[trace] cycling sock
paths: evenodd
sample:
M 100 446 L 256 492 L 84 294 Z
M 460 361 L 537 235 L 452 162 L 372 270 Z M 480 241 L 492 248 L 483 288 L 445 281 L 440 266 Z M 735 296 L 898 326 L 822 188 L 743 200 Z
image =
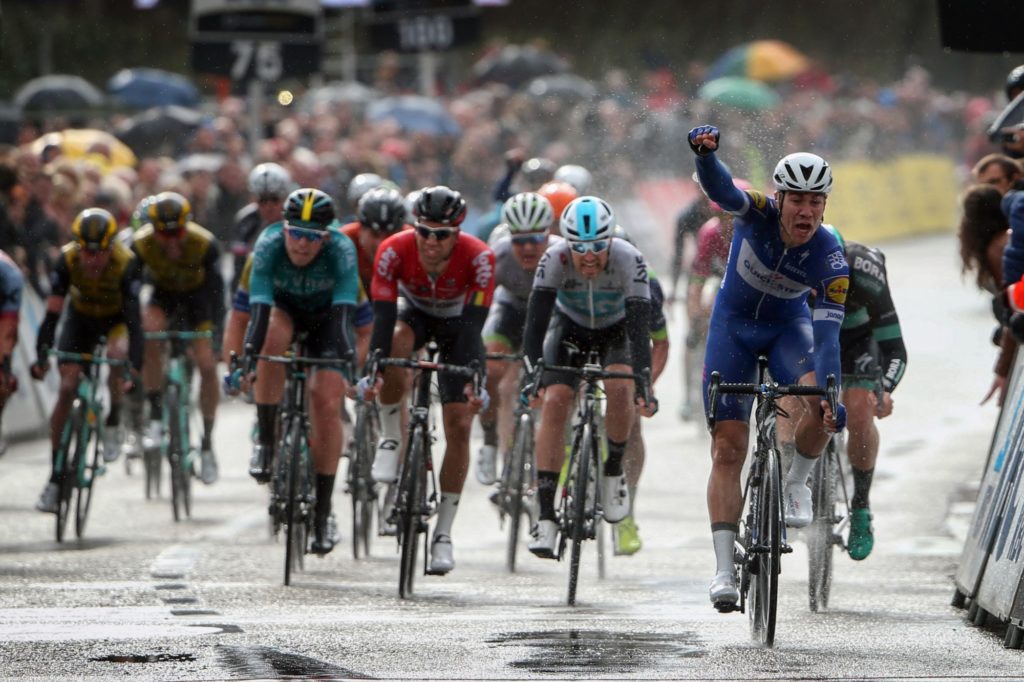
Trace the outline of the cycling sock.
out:
M 335 474 L 324 474 L 316 473 L 316 505 L 315 516 L 319 519 L 327 518 L 331 511 L 332 496 L 336 478 Z
M 863 471 L 853 468 L 852 469 L 854 484 L 854 492 L 851 501 L 851 509 L 865 509 L 869 507 L 869 494 L 873 476 L 874 469 Z
M 491 423 L 485 423 L 481 421 L 481 425 L 483 432 L 484 445 L 497 446 L 498 442 L 497 424 L 493 422 Z
M 395 440 L 401 440 L 401 403 L 393 404 L 379 404 L 379 413 L 381 425 L 381 433 L 384 438 Z
M 604 465 L 604 476 L 618 476 L 622 475 L 623 471 L 622 461 L 625 453 L 626 442 L 616 442 L 607 437 L 608 456 Z
M 805 484 L 818 458 L 810 458 L 796 451 L 789 471 L 786 477 L 786 484 L 799 482 Z
M 554 508 L 554 502 L 558 484 L 559 472 L 538 471 L 538 481 L 537 492 L 539 508 L 539 520 L 556 520 Z
M 57 454 L 56 450 L 51 450 L 51 475 L 49 481 L 51 483 L 58 483 L 60 479 L 56 468 Z
M 201 448 L 203 450 L 210 450 L 212 447 L 212 431 L 214 424 L 214 420 L 203 418 L 204 432 L 202 437 Z
M 120 403 L 112 403 L 109 410 L 105 424 L 106 427 L 116 426 L 119 422 L 121 404 Z
M 629 496 L 630 502 L 630 508 L 629 515 L 632 516 L 634 512 L 637 496 L 638 485 L 628 485 Z
M 732 573 L 735 569 L 734 564 L 735 541 L 738 530 L 737 524 L 721 523 L 712 523 L 712 530 L 713 543 L 716 559 L 716 572 L 728 571 Z
M 433 537 L 444 535 L 451 536 L 451 528 L 457 509 L 458 504 L 461 496 L 457 493 L 442 492 L 438 511 L 437 522 L 434 530 Z
M 278 404 L 257 404 L 258 438 L 258 442 L 262 445 L 269 446 L 273 446 L 276 427 Z
M 147 396 L 150 406 L 150 420 L 160 420 L 162 415 L 162 391 L 150 391 Z

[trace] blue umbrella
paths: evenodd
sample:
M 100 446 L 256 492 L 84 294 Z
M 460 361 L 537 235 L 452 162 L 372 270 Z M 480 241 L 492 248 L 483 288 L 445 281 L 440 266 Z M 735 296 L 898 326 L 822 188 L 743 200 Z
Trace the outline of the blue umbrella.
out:
M 407 95 L 382 99 L 370 104 L 366 112 L 366 120 L 373 122 L 393 119 L 405 132 L 420 132 L 436 135 L 457 135 L 460 131 L 458 124 L 439 101 L 421 96 Z
M 134 68 L 120 70 L 107 82 L 107 91 L 123 106 L 131 108 L 146 109 L 157 106 L 174 105 L 189 107 L 199 106 L 200 98 L 198 90 L 187 78 L 178 74 L 151 68 Z

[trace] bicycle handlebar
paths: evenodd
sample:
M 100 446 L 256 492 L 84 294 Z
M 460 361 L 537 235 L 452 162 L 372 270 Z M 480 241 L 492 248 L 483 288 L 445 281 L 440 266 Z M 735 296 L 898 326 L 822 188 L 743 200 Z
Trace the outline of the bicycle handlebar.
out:
M 715 370 L 711 375 L 708 387 L 708 399 L 709 411 L 706 415 L 709 429 L 715 425 L 718 402 L 718 396 L 723 394 L 756 395 L 773 398 L 790 395 L 795 396 L 821 396 L 826 399 L 833 415 L 837 414 L 839 399 L 839 391 L 835 375 L 829 373 L 826 387 L 796 384 L 790 385 L 781 385 L 775 382 L 759 384 L 749 383 L 721 383 L 721 374 Z
M 110 358 L 105 355 L 98 355 L 94 353 L 77 353 L 48 348 L 47 355 L 56 358 L 58 361 L 63 360 L 75 362 L 85 362 L 97 364 L 105 364 L 113 367 L 126 366 L 130 366 L 129 360 L 118 358 Z
M 145 332 L 144 337 L 147 340 L 186 340 L 207 339 L 212 338 L 213 334 L 211 330 L 201 331 L 187 331 L 165 330 L 163 331 Z
M 470 365 L 454 365 L 442 363 L 434 361 L 403 359 L 404 358 L 379 358 L 375 360 L 376 366 L 391 366 L 415 369 L 431 370 L 436 372 L 453 374 L 470 378 L 474 378 L 480 374 L 480 370 L 478 366 Z

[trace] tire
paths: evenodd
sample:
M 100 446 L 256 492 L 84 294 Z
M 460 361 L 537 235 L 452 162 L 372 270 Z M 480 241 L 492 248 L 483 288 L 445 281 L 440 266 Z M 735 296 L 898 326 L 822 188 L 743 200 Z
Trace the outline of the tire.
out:
M 578 585 L 580 556 L 582 551 L 582 541 L 586 538 L 587 526 L 586 489 L 591 461 L 596 456 L 593 452 L 594 442 L 591 424 L 584 424 L 578 452 L 574 453 L 577 470 L 571 474 L 574 478 L 572 482 L 571 503 L 572 517 L 569 523 L 571 544 L 567 604 L 573 607 L 576 603 L 576 594 Z
M 753 560 L 756 564 L 756 571 L 752 578 L 750 590 L 750 607 L 751 631 L 754 638 L 767 648 L 773 648 L 777 613 L 778 577 L 780 570 L 781 546 L 781 535 L 783 526 L 780 471 L 777 451 L 770 450 L 763 461 L 756 503 L 754 522 L 758 530 L 757 543 L 758 550 Z
M 413 428 L 409 441 L 409 446 L 401 478 L 401 485 L 396 506 L 399 512 L 399 541 L 401 549 L 400 564 L 399 595 L 402 599 L 412 597 L 417 561 L 418 538 L 421 528 L 423 499 L 425 495 L 425 439 L 429 436 L 424 432 L 422 424 Z
M 86 463 L 85 468 L 89 472 L 83 477 L 87 482 L 78 488 L 76 508 L 76 537 L 83 538 L 91 504 L 94 482 L 103 465 L 100 458 L 100 444 L 101 440 L 98 433 L 90 427 L 86 426 L 78 444 L 79 454 L 75 457 L 81 457 Z M 90 443 L 92 447 L 92 455 L 91 462 L 88 461 L 89 447 Z
M 815 468 L 811 483 L 814 512 L 814 516 L 811 526 L 807 529 L 808 558 L 809 565 L 808 582 L 809 607 L 812 612 L 818 612 L 828 608 L 833 569 L 834 543 L 833 539 L 839 463 L 834 441 L 830 442 Z
M 167 444 L 167 456 L 170 472 L 172 509 L 175 522 L 179 522 L 190 514 L 189 499 L 190 495 L 189 482 L 190 476 L 186 475 L 187 453 L 185 449 L 186 445 L 181 442 L 182 435 L 179 422 L 181 414 L 179 407 L 179 387 L 175 385 L 169 385 L 166 389 L 164 395 L 164 404 Z
M 524 415 L 517 420 L 509 464 L 506 469 L 508 474 L 504 483 L 503 498 L 508 501 L 507 511 L 509 518 L 506 553 L 506 568 L 511 573 L 516 572 L 516 561 L 522 515 L 525 513 L 523 502 L 525 483 L 529 467 L 528 459 L 533 451 L 533 421 L 528 415 Z
M 62 465 L 58 474 L 58 510 L 56 515 L 56 539 L 58 543 L 63 541 L 71 506 L 71 497 L 77 486 L 78 468 L 76 454 L 79 449 L 78 443 L 81 435 L 81 425 L 84 420 L 84 407 L 81 399 L 76 399 L 73 403 L 71 411 L 63 429 L 60 448 L 61 452 L 57 459 L 62 461 Z
M 967 596 L 958 588 L 956 588 L 953 597 L 951 601 L 951 605 L 956 608 L 962 609 L 965 608 Z
M 304 437 L 301 419 L 297 416 L 293 416 L 288 427 L 288 439 L 287 446 L 281 448 L 282 454 L 287 453 L 288 460 L 286 468 L 287 473 L 286 526 L 285 549 L 284 586 L 290 585 L 292 573 L 302 569 L 305 549 L 305 520 L 302 512 L 300 480 L 301 476 L 302 449 Z
M 372 449 L 377 440 L 376 413 L 371 407 L 360 404 L 357 408 L 356 423 L 354 429 L 354 440 L 355 446 L 352 460 L 349 467 L 349 489 L 352 505 L 352 548 L 353 556 L 356 560 L 362 555 L 368 557 L 370 553 L 373 519 L 376 514 L 378 503 L 376 489 L 372 478 L 371 471 L 374 454 Z

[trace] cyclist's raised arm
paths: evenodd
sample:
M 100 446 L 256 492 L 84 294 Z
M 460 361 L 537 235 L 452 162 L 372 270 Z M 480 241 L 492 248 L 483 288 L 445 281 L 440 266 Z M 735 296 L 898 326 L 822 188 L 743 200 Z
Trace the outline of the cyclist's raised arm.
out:
M 133 257 L 126 269 L 121 279 L 122 312 L 128 332 L 128 357 L 133 369 L 142 372 L 144 353 L 144 334 L 141 316 L 140 301 L 140 293 L 142 285 L 142 264 L 138 257 Z
M 700 186 L 707 197 L 718 204 L 722 209 L 735 215 L 743 215 L 750 207 L 751 203 L 748 194 L 734 185 L 731 175 L 724 165 L 718 160 L 715 153 L 719 139 L 718 129 L 712 126 L 699 126 L 689 131 L 688 141 L 696 156 L 695 164 Z M 701 142 L 710 137 L 715 146 L 705 147 Z

